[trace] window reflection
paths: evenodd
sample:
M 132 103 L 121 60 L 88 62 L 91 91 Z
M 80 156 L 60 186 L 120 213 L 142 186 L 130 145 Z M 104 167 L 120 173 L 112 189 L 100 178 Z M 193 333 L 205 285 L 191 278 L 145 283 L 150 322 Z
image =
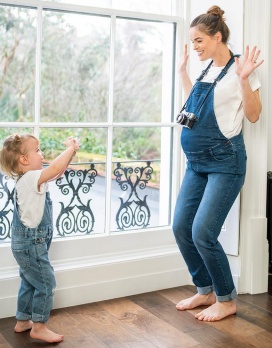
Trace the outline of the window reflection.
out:
M 51 122 L 55 121 L 62 122 L 91 122 L 106 121 L 107 117 L 108 103 L 109 56 L 110 24 L 110 19 L 106 17 L 100 17 L 83 14 L 66 13 L 44 10 L 43 21 L 41 96 L 41 121 Z
M 21 122 L 34 121 L 35 70 L 36 30 L 36 10 L 34 9 L 0 5 L 0 40 L 1 38 L 0 61 L 0 122 Z
M 171 93 L 172 69 L 171 59 L 173 50 L 173 24 L 163 23 L 159 23 L 122 19 L 117 19 L 115 59 L 114 82 L 114 113 L 113 117 L 115 122 L 159 122 L 163 119 L 162 110 L 170 115 L 171 109 L 171 101 L 170 97 Z M 163 106 L 164 100 L 168 100 L 166 105 Z M 162 99 L 162 91 L 165 92 Z M 163 83 L 165 86 L 163 90 Z

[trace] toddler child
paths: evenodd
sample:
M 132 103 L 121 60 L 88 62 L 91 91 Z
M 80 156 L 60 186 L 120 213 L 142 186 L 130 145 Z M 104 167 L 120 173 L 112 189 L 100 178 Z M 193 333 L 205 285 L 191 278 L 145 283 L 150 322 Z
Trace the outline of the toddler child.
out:
M 17 322 L 14 329 L 17 333 L 29 330 L 31 338 L 42 340 L 49 343 L 61 342 L 64 336 L 49 330 L 46 326 L 53 304 L 53 298 L 56 282 L 53 268 L 49 260 L 48 251 L 52 240 L 53 232 L 52 205 L 48 189 L 48 181 L 55 180 L 63 174 L 79 147 L 77 139 L 70 136 L 64 143 L 67 148 L 44 169 L 42 163 L 44 158 L 43 153 L 39 148 L 39 141 L 33 134 L 12 134 L 5 139 L 0 155 L 0 161 L 1 171 L 16 180 L 14 200 L 14 209 L 11 236 L 11 246 L 13 254 L 19 266 L 19 272 L 21 280 L 18 295 L 16 318 Z

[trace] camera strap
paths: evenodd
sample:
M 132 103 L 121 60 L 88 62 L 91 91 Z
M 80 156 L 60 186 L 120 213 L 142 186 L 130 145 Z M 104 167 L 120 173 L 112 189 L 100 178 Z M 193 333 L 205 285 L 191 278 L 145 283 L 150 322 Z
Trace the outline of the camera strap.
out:
M 224 68 L 221 71 L 217 77 L 211 85 L 198 109 L 195 113 L 196 114 L 200 111 L 204 103 L 208 96 L 211 91 L 222 78 L 226 75 L 229 68 L 233 63 L 234 61 L 234 57 L 240 57 L 240 55 L 233 55 L 233 54 L 230 50 L 231 57 Z M 201 81 L 208 72 L 213 63 L 213 61 L 211 61 L 207 67 L 203 70 L 201 74 L 196 80 L 197 82 Z M 196 84 L 195 84 L 192 89 L 189 96 L 183 106 L 180 112 L 181 113 L 185 108 L 189 99 L 195 88 Z

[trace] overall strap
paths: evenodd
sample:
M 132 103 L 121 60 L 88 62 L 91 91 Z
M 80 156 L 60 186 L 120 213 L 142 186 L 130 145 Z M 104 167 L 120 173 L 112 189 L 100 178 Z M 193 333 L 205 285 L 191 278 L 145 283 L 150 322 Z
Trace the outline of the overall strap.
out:
M 205 68 L 207 69 L 202 70 L 202 72 L 200 76 L 195 80 L 197 81 L 201 81 L 207 73 L 208 72 L 210 68 L 213 63 L 213 61 L 211 61 L 207 67 Z
M 234 57 L 240 57 L 240 55 L 233 55 L 233 54 L 230 50 L 230 54 L 231 56 L 225 67 L 224 67 L 220 73 L 211 85 L 201 104 L 198 109 L 195 113 L 198 113 L 202 107 L 204 103 L 212 89 L 216 86 L 217 82 L 218 82 L 226 75 L 228 70 L 230 67 L 234 62 Z M 201 81 L 208 72 L 213 63 L 213 59 L 209 64 L 202 72 L 200 75 L 196 80 L 197 82 Z M 185 108 L 187 104 L 189 98 L 193 92 L 195 88 L 196 84 L 195 84 L 192 89 L 189 96 L 183 106 L 178 116 L 177 115 L 177 119 L 179 116 Z
M 201 104 L 196 112 L 196 114 L 200 111 L 204 103 L 208 96 L 211 91 L 216 85 L 227 73 L 230 67 L 234 62 L 234 57 L 238 57 L 241 55 L 233 55 L 231 51 L 230 50 L 231 56 L 231 57 L 224 68 L 222 70 L 220 73 L 211 85 Z M 213 62 L 212 60 L 211 62 L 208 66 L 208 69 L 205 69 L 204 74 L 202 73 L 199 78 L 203 79 L 203 78 L 207 72 Z
M 234 62 L 234 58 L 236 57 L 240 57 L 240 55 L 232 55 L 226 66 L 223 68 L 221 72 L 215 80 L 215 84 L 221 80 L 227 73 L 227 72 L 230 67 Z

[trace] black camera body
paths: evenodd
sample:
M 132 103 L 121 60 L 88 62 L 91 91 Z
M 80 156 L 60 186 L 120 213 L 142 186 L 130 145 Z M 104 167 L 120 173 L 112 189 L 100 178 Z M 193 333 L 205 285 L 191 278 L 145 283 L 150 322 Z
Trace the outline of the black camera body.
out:
M 188 112 L 185 110 L 183 110 L 177 115 L 176 122 L 190 129 L 192 129 L 193 126 L 195 121 L 196 121 L 196 116 L 192 113 Z

